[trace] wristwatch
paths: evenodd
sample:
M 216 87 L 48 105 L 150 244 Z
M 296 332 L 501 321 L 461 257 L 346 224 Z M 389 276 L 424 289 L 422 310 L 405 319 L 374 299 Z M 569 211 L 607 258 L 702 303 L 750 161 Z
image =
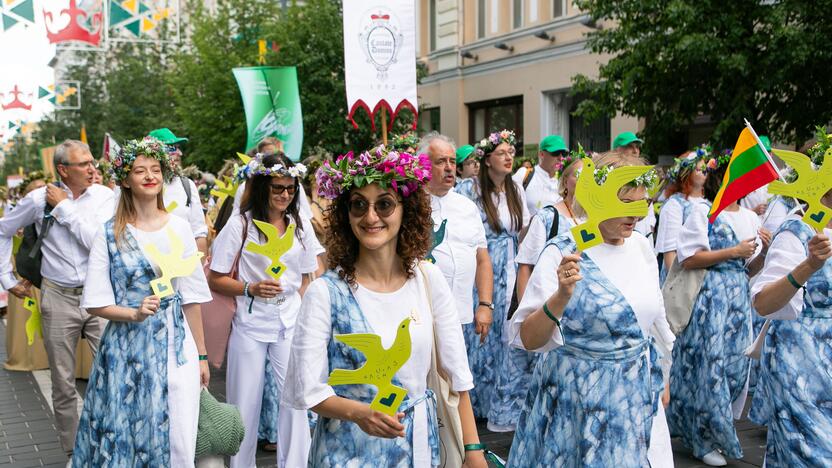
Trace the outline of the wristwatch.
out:
M 479 301 L 478 306 L 485 306 L 489 308 L 493 311 L 495 307 L 494 306 L 493 302 L 491 302 Z

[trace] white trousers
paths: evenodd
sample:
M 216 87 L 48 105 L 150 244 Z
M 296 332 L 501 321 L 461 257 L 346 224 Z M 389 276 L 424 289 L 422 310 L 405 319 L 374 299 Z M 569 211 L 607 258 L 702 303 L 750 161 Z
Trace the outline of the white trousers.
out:
M 276 379 L 278 393 L 282 391 L 288 365 L 292 339 L 294 330 L 290 328 L 280 335 L 277 342 L 259 342 L 232 328 L 228 346 L 226 391 L 228 402 L 236 406 L 240 411 L 245 429 L 245 435 L 238 454 L 231 458 L 231 468 L 255 468 L 258 430 L 264 385 L 263 365 L 267 355 Z M 306 468 L 311 442 L 311 436 L 306 410 L 296 410 L 286 405 L 280 404 L 277 425 L 277 467 L 282 468 Z

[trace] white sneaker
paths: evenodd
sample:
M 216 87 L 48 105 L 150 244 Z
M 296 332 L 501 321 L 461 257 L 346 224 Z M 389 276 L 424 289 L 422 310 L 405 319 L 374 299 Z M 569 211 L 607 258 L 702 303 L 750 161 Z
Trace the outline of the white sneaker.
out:
M 713 450 L 707 454 L 702 457 L 702 461 L 706 464 L 710 466 L 726 466 L 727 462 L 725 458 L 721 454 L 718 450 Z

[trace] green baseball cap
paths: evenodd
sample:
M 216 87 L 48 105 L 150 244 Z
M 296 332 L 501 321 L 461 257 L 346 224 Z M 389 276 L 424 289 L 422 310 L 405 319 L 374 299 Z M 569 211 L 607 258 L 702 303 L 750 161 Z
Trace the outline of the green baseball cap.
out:
M 464 145 L 456 150 L 455 155 L 456 153 L 456 163 L 457 165 L 461 164 L 474 152 L 475 148 L 471 145 Z
M 545 151 L 549 153 L 555 153 L 561 151 L 568 152 L 568 148 L 565 143 L 562 137 L 558 135 L 549 135 L 544 138 L 540 141 L 539 148 L 541 151 Z
M 766 150 L 770 152 L 771 150 L 771 143 L 769 137 L 765 135 L 760 135 L 762 136 L 759 136 L 760 141 L 763 145 Z
M 153 137 L 159 140 L 163 143 L 167 145 L 176 145 L 184 142 L 188 142 L 188 138 L 181 137 L 177 137 L 170 129 L 166 128 L 160 128 L 154 130 L 149 133 L 149 136 Z
M 613 142 L 613 149 L 621 147 L 626 146 L 632 143 L 643 143 L 643 140 L 639 139 L 633 132 L 623 132 L 616 136 Z

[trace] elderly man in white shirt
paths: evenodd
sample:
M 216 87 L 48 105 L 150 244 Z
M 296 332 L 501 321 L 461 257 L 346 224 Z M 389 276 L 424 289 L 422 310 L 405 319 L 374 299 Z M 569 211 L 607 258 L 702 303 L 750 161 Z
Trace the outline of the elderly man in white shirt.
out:
M 432 218 L 435 228 L 433 247 L 427 258 L 433 260 L 445 277 L 455 298 L 461 324 L 475 323 L 475 329 L 482 342 L 487 335 L 493 322 L 492 311 L 494 307 L 492 302 L 493 272 L 487 248 L 485 233 L 479 210 L 471 200 L 452 191 L 456 178 L 456 159 L 454 143 L 449 137 L 433 132 L 422 138 L 419 152 L 429 155 L 432 166 L 431 180 L 426 187 L 431 195 Z M 478 303 L 474 308 L 472 291 L 476 283 Z
M 555 135 L 549 135 L 541 140 L 539 147 L 538 164 L 531 169 L 521 168 L 511 177 L 517 184 L 522 185 L 526 194 L 526 202 L 531 217 L 544 206 L 558 204 L 562 199 L 559 194 L 557 178 L 555 176 L 557 168 L 563 158 L 569 151 L 562 137 Z
M 67 140 L 57 147 L 54 156 L 54 164 L 62 182 L 34 190 L 21 200 L 15 209 L 0 220 L 0 282 L 4 288 L 21 298 L 30 294 L 27 283 L 14 277 L 11 260 L 13 237 L 20 228 L 35 223 L 40 234 L 47 215 L 53 219 L 41 246 L 42 262 L 41 308 L 43 336 L 51 372 L 53 409 L 62 447 L 68 454 L 72 453 L 78 421 L 78 395 L 75 385 L 75 354 L 78 341 L 82 335 L 88 340 L 93 352 L 97 351 L 105 321 L 89 314 L 79 306 L 86 275 L 88 258 L 95 234 L 114 213 L 114 194 L 108 187 L 93 184 L 96 163 L 87 144 L 74 140 Z

